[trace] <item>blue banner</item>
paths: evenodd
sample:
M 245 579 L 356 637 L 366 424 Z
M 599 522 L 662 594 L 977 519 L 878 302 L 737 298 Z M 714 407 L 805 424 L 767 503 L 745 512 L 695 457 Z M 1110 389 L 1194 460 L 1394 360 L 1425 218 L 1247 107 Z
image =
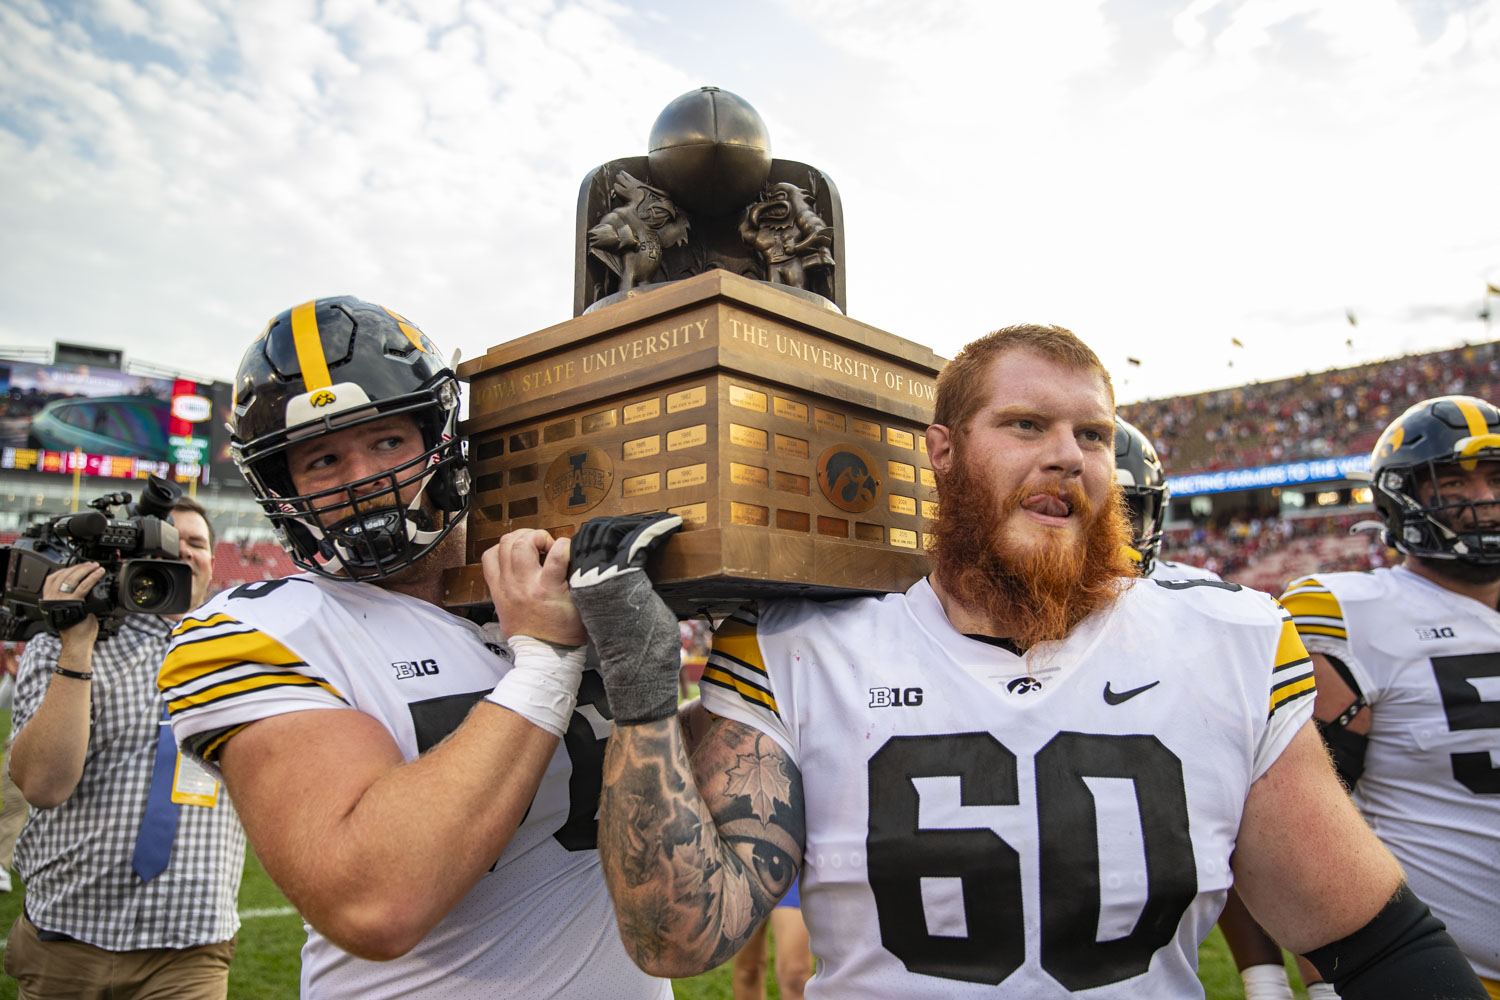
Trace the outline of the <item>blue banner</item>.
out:
M 1243 469 L 1199 473 L 1167 478 L 1167 485 L 1173 498 L 1278 486 L 1292 486 L 1347 478 L 1351 472 L 1369 472 L 1370 453 L 1305 461 Z

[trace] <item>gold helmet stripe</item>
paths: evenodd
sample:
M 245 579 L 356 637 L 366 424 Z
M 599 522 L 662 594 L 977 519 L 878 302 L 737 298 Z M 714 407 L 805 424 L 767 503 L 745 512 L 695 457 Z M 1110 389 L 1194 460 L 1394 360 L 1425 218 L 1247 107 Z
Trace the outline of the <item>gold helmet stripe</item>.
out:
M 1471 437 L 1478 438 L 1489 434 L 1488 423 L 1481 411 L 1469 398 L 1457 396 L 1449 398 L 1457 406 L 1467 422 Z
M 295 349 L 306 391 L 312 391 L 328 387 L 331 381 L 316 319 L 316 299 L 294 307 L 291 312 L 291 323 Z

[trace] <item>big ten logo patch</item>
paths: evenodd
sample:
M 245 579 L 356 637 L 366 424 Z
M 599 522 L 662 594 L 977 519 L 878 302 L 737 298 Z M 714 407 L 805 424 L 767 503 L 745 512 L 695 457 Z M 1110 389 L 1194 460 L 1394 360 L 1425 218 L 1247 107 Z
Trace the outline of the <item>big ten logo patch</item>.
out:
M 613 478 L 613 467 L 610 458 L 597 447 L 582 447 L 568 450 L 556 458 L 548 468 L 544 491 L 547 501 L 555 510 L 570 514 L 582 513 L 597 505 L 608 494 Z
M 869 707 L 911 707 L 920 706 L 923 702 L 923 692 L 921 688 L 914 687 L 908 688 L 884 687 L 870 688 L 870 699 Z
M 1434 626 L 1430 627 L 1416 627 L 1417 639 L 1424 641 L 1456 637 L 1455 631 L 1452 627 L 1444 626 Z
M 391 665 L 395 671 L 395 679 L 401 680 L 424 676 L 437 675 L 440 671 L 435 659 L 424 659 L 411 661 L 395 661 Z

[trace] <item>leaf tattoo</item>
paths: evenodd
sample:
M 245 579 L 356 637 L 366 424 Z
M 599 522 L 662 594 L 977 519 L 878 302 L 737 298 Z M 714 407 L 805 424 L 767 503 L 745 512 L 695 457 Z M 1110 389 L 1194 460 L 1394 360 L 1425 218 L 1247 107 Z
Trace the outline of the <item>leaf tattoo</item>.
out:
M 786 801 L 790 795 L 790 781 L 777 758 L 757 753 L 753 755 L 739 754 L 736 766 L 727 772 L 729 794 L 749 797 L 752 811 L 762 823 L 770 823 L 777 801 Z

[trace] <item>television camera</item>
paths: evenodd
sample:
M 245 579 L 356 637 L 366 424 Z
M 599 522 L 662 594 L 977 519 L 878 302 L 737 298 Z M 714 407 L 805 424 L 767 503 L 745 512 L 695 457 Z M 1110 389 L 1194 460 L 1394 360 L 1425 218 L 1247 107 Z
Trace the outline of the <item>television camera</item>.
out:
M 0 547 L 0 640 L 24 641 L 45 630 L 53 635 L 90 614 L 97 616 L 101 641 L 117 634 L 126 614 L 182 614 L 192 607 L 192 567 L 179 559 L 178 531 L 168 520 L 181 488 L 155 474 L 150 477 L 137 504 L 127 492 L 110 493 L 89 502 L 91 510 L 52 517 L 32 525 L 12 545 Z M 106 572 L 91 590 L 67 600 L 45 600 L 42 595 L 45 578 L 57 570 L 83 561 L 96 561 Z M 126 516 L 116 520 L 111 511 L 124 506 Z

